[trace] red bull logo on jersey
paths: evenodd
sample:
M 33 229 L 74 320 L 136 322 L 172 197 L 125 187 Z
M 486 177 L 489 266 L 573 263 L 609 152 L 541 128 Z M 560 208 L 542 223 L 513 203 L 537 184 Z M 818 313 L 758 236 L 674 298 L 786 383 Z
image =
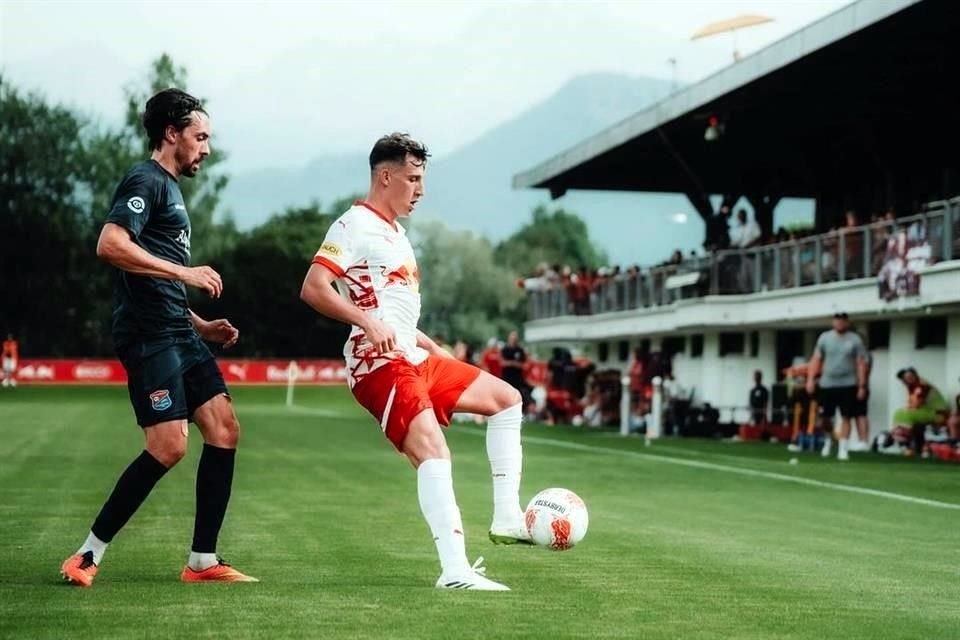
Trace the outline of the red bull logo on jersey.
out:
M 418 289 L 419 281 L 419 271 L 414 263 L 408 263 L 397 268 L 391 271 L 387 271 L 387 267 L 383 267 L 383 273 L 386 280 L 385 287 L 396 285 L 410 286 Z
M 149 396 L 152 406 L 155 411 L 164 411 L 168 409 L 172 406 L 172 400 L 170 396 L 169 390 L 164 389 L 152 392 Z

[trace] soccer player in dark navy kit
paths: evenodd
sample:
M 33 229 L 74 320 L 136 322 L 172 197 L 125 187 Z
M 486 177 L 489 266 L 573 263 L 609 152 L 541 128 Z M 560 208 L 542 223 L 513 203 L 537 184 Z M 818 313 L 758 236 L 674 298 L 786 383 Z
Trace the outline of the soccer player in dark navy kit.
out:
M 97 245 L 97 255 L 117 269 L 113 306 L 112 335 L 117 353 L 127 372 L 129 393 L 136 417 L 145 437 L 145 450 L 126 468 L 94 522 L 86 541 L 60 568 L 65 579 L 75 585 L 91 586 L 108 544 L 133 515 L 165 473 L 182 459 L 187 449 L 188 420 L 197 423 L 205 443 L 197 472 L 194 539 L 188 562 L 181 575 L 182 581 L 256 582 L 225 563 L 216 555 L 216 543 L 230 496 L 239 427 L 221 372 L 204 340 L 230 347 L 238 341 L 238 331 L 225 319 L 205 321 L 189 310 L 186 287 L 196 287 L 217 299 L 223 289 L 220 275 L 208 266 L 190 267 L 191 227 L 178 179 L 195 176 L 210 151 L 210 123 L 200 101 L 179 89 L 168 89 L 153 96 L 146 104 L 143 122 L 152 150 L 151 159 L 135 164 L 119 185 Z

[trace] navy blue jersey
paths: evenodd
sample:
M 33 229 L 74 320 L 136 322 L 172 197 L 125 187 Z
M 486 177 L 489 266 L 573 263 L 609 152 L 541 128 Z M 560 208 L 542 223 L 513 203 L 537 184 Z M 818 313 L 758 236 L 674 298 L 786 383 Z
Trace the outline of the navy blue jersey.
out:
M 113 204 L 105 221 L 125 227 L 135 243 L 152 255 L 182 266 L 190 265 L 190 221 L 177 180 L 152 159 L 135 164 L 122 180 L 113 197 Z M 186 285 L 179 281 L 133 274 L 118 269 L 113 301 L 112 335 L 117 348 L 146 343 L 159 339 L 191 336 L 194 331 L 189 315 Z

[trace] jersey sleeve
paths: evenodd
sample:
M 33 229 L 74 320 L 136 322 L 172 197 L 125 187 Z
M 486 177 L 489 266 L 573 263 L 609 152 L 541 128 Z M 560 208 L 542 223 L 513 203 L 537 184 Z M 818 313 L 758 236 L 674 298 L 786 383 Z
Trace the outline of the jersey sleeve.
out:
M 360 243 L 357 237 L 357 230 L 351 228 L 350 222 L 341 216 L 329 229 L 320 247 L 313 258 L 312 262 L 326 267 L 338 277 L 342 277 L 346 271 L 361 261 Z
M 140 172 L 131 172 L 122 181 L 115 192 L 111 209 L 105 222 L 113 223 L 125 228 L 135 237 L 139 236 L 151 214 L 156 198 L 157 185 L 155 180 Z
M 814 348 L 814 354 L 818 354 L 822 357 L 825 357 L 825 351 L 826 333 L 821 333 L 818 338 Z

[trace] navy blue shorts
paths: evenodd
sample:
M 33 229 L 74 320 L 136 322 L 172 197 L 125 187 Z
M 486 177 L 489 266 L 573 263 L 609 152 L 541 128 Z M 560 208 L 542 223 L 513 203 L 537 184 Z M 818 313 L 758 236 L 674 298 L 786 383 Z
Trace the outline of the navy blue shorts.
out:
M 125 348 L 117 353 L 127 373 L 129 396 L 140 427 L 148 427 L 162 422 L 184 419 L 191 420 L 196 409 L 215 396 L 228 393 L 224 379 L 209 348 L 198 337 L 167 342 L 162 345 L 141 345 Z

